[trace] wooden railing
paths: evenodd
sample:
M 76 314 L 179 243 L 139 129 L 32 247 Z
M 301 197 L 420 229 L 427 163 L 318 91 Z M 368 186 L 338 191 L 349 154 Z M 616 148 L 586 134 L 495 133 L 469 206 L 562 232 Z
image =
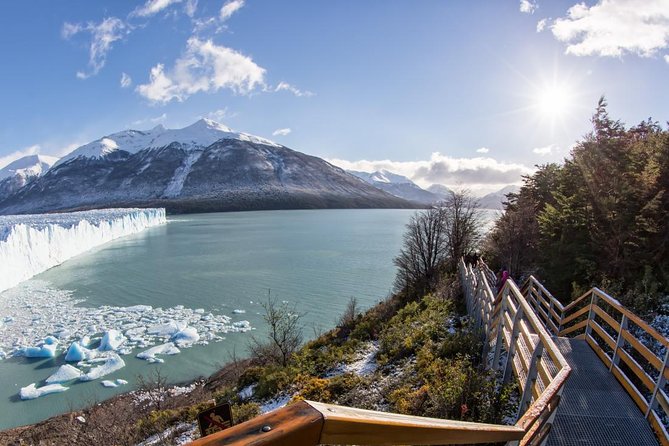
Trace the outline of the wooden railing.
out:
M 244 445 L 264 446 L 313 446 L 322 444 L 395 445 L 407 444 L 420 445 L 494 443 L 498 442 L 517 441 L 523 437 L 524 431 L 519 427 L 436 419 L 365 410 L 308 401 L 301 401 L 268 413 L 215 434 L 194 441 L 191 446 L 240 446 Z
M 539 316 L 555 335 L 584 339 L 613 374 L 629 394 L 646 417 L 658 436 L 663 445 L 669 445 L 669 436 L 664 424 L 669 416 L 669 398 L 664 387 L 669 377 L 669 341 L 619 302 L 598 288 L 593 288 L 569 304 L 564 306 L 532 276 L 523 285 L 523 292 Z
M 518 421 L 516 425 L 526 432 L 520 444 L 542 444 L 550 431 L 563 388 L 571 369 L 533 308 L 520 291 L 512 279 L 507 280 L 503 288 L 497 294 L 493 291 L 495 275 L 483 262 L 473 265 L 467 265 L 461 260 L 459 267 L 469 313 L 481 329 L 484 340 L 484 356 L 493 370 L 498 370 L 502 381 L 508 382 L 514 379 L 519 386 L 520 396 L 517 415 Z

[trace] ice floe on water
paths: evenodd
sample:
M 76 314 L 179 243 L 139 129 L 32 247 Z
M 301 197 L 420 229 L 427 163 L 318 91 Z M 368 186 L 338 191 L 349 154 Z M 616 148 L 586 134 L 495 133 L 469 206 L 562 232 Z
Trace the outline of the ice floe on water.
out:
M 126 366 L 122 355 L 133 354 L 150 362 L 164 362 L 163 357 L 180 353 L 181 349 L 225 339 L 222 335 L 233 332 L 245 332 L 252 329 L 248 321 L 233 321 L 229 316 L 199 309 L 190 309 L 181 305 L 169 308 L 157 308 L 146 305 L 125 307 L 105 306 L 90 308 L 80 306 L 84 301 L 74 299 L 71 292 L 53 288 L 43 281 L 31 280 L 3 293 L 0 300 L 0 315 L 4 316 L 0 331 L 0 350 L 7 356 L 17 356 L 53 358 L 61 357 L 70 364 L 63 365 L 47 379 L 47 386 L 37 387 L 37 383 L 23 388 L 20 393 L 21 399 L 30 399 L 51 393 L 66 391 L 66 387 L 54 387 L 55 383 L 77 380 L 82 381 L 96 380 L 119 370 Z M 111 382 L 117 385 L 122 384 L 117 380 Z
M 46 381 L 48 384 L 65 382 L 70 381 L 77 379 L 81 377 L 83 373 L 80 369 L 68 364 L 66 364 L 61 366 L 58 370 L 47 378 Z
M 120 237 L 140 232 L 150 227 L 166 223 L 165 209 L 105 209 L 78 212 L 46 214 L 0 216 L 0 292 L 10 288 L 31 277 L 86 251 Z
M 70 388 L 64 386 L 60 384 L 51 384 L 44 386 L 40 387 L 36 387 L 36 382 L 29 385 L 20 389 L 19 397 L 23 400 L 34 399 L 48 394 L 55 393 L 65 392 Z

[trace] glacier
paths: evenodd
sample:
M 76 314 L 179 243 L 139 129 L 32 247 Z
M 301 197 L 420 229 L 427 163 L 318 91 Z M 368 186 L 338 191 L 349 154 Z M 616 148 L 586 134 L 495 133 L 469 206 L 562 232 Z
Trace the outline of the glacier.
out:
M 165 209 L 132 209 L 107 209 L 54 214 L 14 215 L 0 216 L 0 292 L 13 287 L 35 275 L 40 273 L 86 251 L 120 237 L 140 232 L 150 227 L 166 224 Z

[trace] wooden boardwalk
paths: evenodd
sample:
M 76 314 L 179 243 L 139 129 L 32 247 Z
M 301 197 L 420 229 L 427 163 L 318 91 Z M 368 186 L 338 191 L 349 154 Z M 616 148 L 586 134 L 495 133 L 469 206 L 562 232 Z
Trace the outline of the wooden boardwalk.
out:
M 547 444 L 549 446 L 620 445 L 657 446 L 658 442 L 648 422 L 628 394 L 598 357 L 585 340 L 562 338 L 555 338 L 555 342 L 573 370 L 566 384 Z

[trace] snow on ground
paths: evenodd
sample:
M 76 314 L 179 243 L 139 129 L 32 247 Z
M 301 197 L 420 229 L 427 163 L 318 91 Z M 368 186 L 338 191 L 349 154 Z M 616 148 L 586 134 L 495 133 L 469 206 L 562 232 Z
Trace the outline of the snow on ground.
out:
M 378 342 L 375 341 L 366 343 L 364 347 L 356 353 L 356 358 L 352 363 L 346 364 L 340 364 L 335 368 L 327 373 L 325 377 L 330 378 L 347 373 L 353 373 L 360 376 L 366 376 L 375 372 L 378 366 L 376 360 L 376 356 L 378 352 L 379 348 Z
M 188 444 L 196 439 L 198 430 L 197 423 L 189 423 L 181 422 L 176 425 L 171 427 L 160 433 L 152 435 L 140 443 L 135 446 L 150 446 L 166 444 L 173 444 L 177 446 Z
M 262 414 L 278 409 L 287 405 L 292 399 L 292 395 L 282 395 L 270 400 L 265 401 L 260 407 L 260 411 Z
M 0 216 L 0 292 L 8 289 L 33 276 L 86 251 L 120 237 L 139 232 L 149 227 L 166 223 L 165 209 L 105 209 L 101 210 L 54 214 L 18 215 Z
M 193 165 L 199 160 L 203 152 L 201 151 L 194 151 L 187 156 L 182 165 L 179 166 L 175 171 L 173 176 L 162 194 L 168 198 L 172 198 L 176 197 L 180 194 L 186 179 L 191 170 Z

